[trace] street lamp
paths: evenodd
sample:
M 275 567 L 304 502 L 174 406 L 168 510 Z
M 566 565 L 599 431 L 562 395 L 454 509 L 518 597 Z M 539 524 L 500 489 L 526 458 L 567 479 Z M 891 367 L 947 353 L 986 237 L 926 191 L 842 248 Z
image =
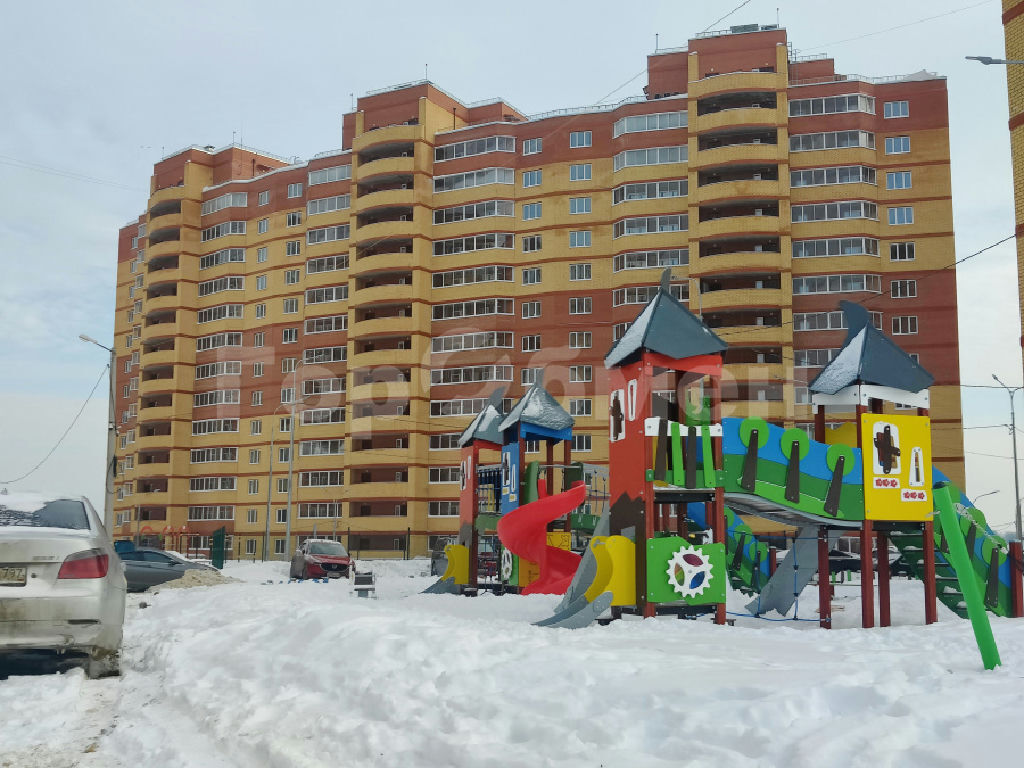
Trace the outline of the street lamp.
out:
M 298 396 L 297 377 L 299 368 L 306 364 L 298 361 L 292 372 L 292 391 L 290 403 L 280 403 L 272 414 L 270 453 L 269 460 L 264 549 L 264 559 L 270 559 L 269 543 L 270 539 L 270 520 L 273 489 L 273 469 L 277 414 L 282 407 L 290 405 L 288 471 L 285 548 L 284 554 L 287 560 L 289 556 L 289 546 L 291 534 L 293 473 L 294 461 L 295 411 L 297 403 L 304 402 L 308 398 Z
M 987 56 L 966 56 L 965 59 L 977 61 L 984 65 L 1019 65 L 1024 64 L 1024 60 L 1009 60 L 997 59 Z
M 112 537 L 113 524 L 114 520 L 113 508 L 115 473 L 114 455 L 116 431 L 115 402 L 115 379 L 116 353 L 114 349 L 100 343 L 89 335 L 79 334 L 79 339 L 104 349 L 109 353 L 108 374 L 109 389 L 108 396 L 108 425 L 106 466 L 104 487 L 105 491 L 104 508 L 104 526 L 108 535 Z
M 977 509 L 977 501 L 982 498 L 986 496 L 995 494 L 999 492 L 999 488 L 979 495 L 975 497 L 975 499 L 970 503 Z
M 1010 400 L 1011 424 L 1009 425 L 1013 450 L 1013 454 L 1015 489 L 1015 519 L 1016 537 L 1018 541 L 1024 540 L 1022 533 L 1021 504 L 1017 452 L 1017 441 L 1015 421 L 1014 394 L 1023 387 L 1010 387 L 1003 383 L 996 374 L 992 374 L 992 378 L 1008 392 Z

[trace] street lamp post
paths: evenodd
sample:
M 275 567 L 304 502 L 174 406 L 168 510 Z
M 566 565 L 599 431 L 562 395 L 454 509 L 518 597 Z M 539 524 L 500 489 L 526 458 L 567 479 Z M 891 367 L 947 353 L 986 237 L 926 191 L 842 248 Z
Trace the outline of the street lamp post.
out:
M 977 509 L 977 501 L 982 498 L 986 496 L 995 494 L 999 492 L 999 488 L 979 495 L 975 497 L 973 501 L 971 501 L 972 505 Z
M 1022 542 L 1022 528 L 1021 505 L 1017 451 L 1017 442 L 1015 420 L 1014 397 L 1016 392 L 1022 389 L 1022 387 L 1009 387 L 1000 380 L 997 375 L 992 374 L 993 379 L 1008 392 L 1010 402 L 1011 424 L 1009 425 L 1013 450 L 1014 477 L 1015 483 L 1015 519 L 1016 539 Z
M 113 508 L 115 473 L 114 455 L 116 432 L 115 401 L 115 377 L 116 353 L 114 349 L 100 343 L 89 335 L 79 334 L 80 340 L 93 344 L 109 352 L 108 375 L 109 388 L 108 397 L 108 424 L 106 466 L 104 486 L 105 493 L 104 504 L 104 526 L 108 535 L 112 537 L 114 519 Z
M 1024 60 L 1008 60 L 998 59 L 987 56 L 966 56 L 964 59 L 977 61 L 984 65 L 1019 65 L 1024 64 Z

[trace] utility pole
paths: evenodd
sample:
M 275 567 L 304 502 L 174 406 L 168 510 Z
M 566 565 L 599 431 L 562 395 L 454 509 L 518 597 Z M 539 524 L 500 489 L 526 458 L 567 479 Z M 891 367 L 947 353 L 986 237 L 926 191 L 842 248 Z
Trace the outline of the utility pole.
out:
M 1011 422 L 1009 426 L 1013 452 L 1014 477 L 1015 485 L 1015 518 L 1016 540 L 1022 542 L 1022 527 L 1021 504 L 1019 481 L 1019 470 L 1017 452 L 1017 442 L 1015 420 L 1014 395 L 1021 387 L 1010 388 L 1001 381 L 996 375 L 992 373 L 992 378 L 1007 391 L 1010 399 Z
M 91 337 L 80 333 L 79 338 L 83 341 L 93 344 L 109 352 L 108 377 L 109 386 L 108 399 L 108 425 L 105 482 L 104 515 L 104 526 L 109 537 L 113 537 L 112 531 L 114 522 L 113 503 L 114 499 L 115 467 L 114 459 L 116 432 L 115 397 L 115 381 L 116 353 L 114 349 L 101 344 Z

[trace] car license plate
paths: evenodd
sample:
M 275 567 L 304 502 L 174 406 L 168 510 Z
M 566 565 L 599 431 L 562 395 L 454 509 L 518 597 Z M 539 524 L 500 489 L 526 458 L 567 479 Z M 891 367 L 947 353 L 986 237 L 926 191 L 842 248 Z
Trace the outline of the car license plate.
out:
M 27 567 L 6 567 L 0 566 L 0 586 L 23 586 L 26 584 L 27 572 Z

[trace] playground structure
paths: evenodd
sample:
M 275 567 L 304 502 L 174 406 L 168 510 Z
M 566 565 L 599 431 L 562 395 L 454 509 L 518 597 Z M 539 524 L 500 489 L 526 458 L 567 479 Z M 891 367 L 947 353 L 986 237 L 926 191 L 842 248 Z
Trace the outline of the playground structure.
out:
M 463 433 L 463 484 L 460 538 L 449 559 L 448 588 L 475 588 L 474 543 L 480 524 L 481 487 L 490 487 L 489 498 L 501 497 L 498 518 L 485 523 L 498 531 L 504 546 L 518 557 L 519 576 L 529 560 L 538 566 L 521 591 L 565 594 L 554 615 L 539 625 L 582 627 L 610 610 L 613 618 L 627 611 L 640 615 L 712 613 L 715 623 L 726 623 L 725 582 L 750 595 L 749 614 L 786 613 L 817 572 L 819 624 L 832 626 L 828 552 L 840 535 L 853 532 L 860 540 L 862 627 L 874 626 L 874 544 L 877 548 L 879 624 L 890 625 L 888 543 L 898 548 L 914 576 L 924 581 L 926 624 L 936 621 L 936 600 L 973 623 L 986 668 L 999 664 L 985 609 L 1000 616 L 1024 617 L 1020 542 L 1007 543 L 989 528 L 982 513 L 931 464 L 930 428 L 927 413 L 931 375 L 873 326 L 864 308 L 842 301 L 848 332 L 846 344 L 810 385 L 816 413 L 813 441 L 802 429 L 786 429 L 755 418 L 721 418 L 722 340 L 669 293 L 667 271 L 660 289 L 605 358 L 610 378 L 609 451 L 610 507 L 600 518 L 582 559 L 550 540 L 549 526 L 564 515 L 566 527 L 587 492 L 581 478 L 570 473 L 571 419 L 538 382 L 507 416 L 500 412 L 500 393 Z M 743 520 L 742 515 L 761 516 L 800 530 L 781 564 Z M 523 440 L 543 438 L 548 444 L 546 478 L 539 478 L 536 464 L 522 471 Z M 854 411 L 857 421 L 835 430 L 825 429 L 825 408 L 831 406 Z M 553 445 L 565 444 L 562 492 L 553 495 Z M 654 395 L 653 381 L 663 371 L 673 379 L 675 397 L 669 401 Z M 478 466 L 481 447 L 502 451 L 500 468 Z M 916 409 L 916 415 L 883 413 L 886 402 Z

